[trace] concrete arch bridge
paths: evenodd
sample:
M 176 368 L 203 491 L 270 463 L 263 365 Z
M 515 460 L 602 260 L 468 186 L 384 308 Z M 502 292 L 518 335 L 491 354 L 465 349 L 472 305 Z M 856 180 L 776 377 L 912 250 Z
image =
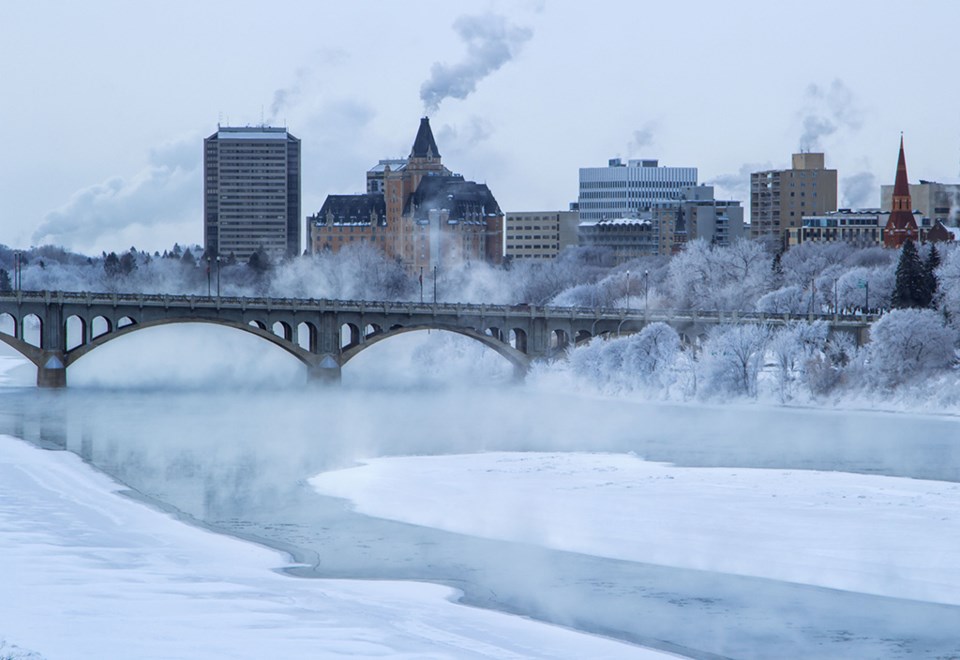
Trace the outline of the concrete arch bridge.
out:
M 0 339 L 38 366 L 37 384 L 41 387 L 65 387 L 67 368 L 84 355 L 113 340 L 143 328 L 182 323 L 211 323 L 249 332 L 287 351 L 306 365 L 310 379 L 338 382 L 342 367 L 363 350 L 399 334 L 425 329 L 444 330 L 467 336 L 501 354 L 522 375 L 534 361 L 561 355 L 570 345 L 596 337 L 637 332 L 650 322 L 663 321 L 673 326 L 687 343 L 694 343 L 717 323 L 763 323 L 777 326 L 799 320 L 827 320 L 833 330 L 853 333 L 859 343 L 865 342 L 872 317 L 804 316 L 721 313 L 672 312 L 521 305 L 499 305 L 266 298 L 34 291 L 0 292 Z

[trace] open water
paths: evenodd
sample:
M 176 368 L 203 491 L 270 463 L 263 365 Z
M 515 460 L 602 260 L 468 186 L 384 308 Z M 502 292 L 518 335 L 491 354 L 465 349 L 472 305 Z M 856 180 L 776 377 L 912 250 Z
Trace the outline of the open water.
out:
M 612 560 L 454 534 L 359 515 L 343 501 L 318 495 L 305 482 L 315 474 L 373 456 L 457 453 L 483 450 L 544 451 L 632 451 L 647 459 L 687 465 L 818 469 L 960 481 L 960 420 L 946 417 L 773 408 L 646 404 L 534 391 L 526 386 L 503 386 L 476 389 L 363 387 L 256 392 L 66 390 L 57 392 L 12 388 L 0 393 L 0 432 L 22 437 L 46 448 L 72 451 L 130 487 L 132 494 L 169 509 L 192 522 L 289 551 L 303 565 L 291 571 L 296 576 L 425 580 L 456 586 L 469 604 L 507 611 L 702 658 L 815 657 L 819 658 L 960 657 L 960 608 L 743 577 Z

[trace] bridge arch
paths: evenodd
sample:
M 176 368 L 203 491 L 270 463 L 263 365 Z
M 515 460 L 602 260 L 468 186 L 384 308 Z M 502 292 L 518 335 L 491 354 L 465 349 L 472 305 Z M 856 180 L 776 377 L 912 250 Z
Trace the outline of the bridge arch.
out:
M 17 320 L 15 316 L 8 312 L 0 313 L 0 334 L 4 334 L 13 337 L 19 337 Z
M 246 323 L 223 320 L 182 317 L 173 317 L 137 323 L 132 322 L 111 332 L 100 335 L 89 342 L 66 353 L 68 366 L 97 348 L 114 340 L 142 329 L 167 325 L 200 324 L 214 325 L 236 329 L 261 338 L 277 346 L 293 356 L 309 368 L 314 364 L 315 358 L 309 351 L 290 341 L 285 340 L 268 329 L 259 327 L 263 324 L 254 325 L 255 322 Z
M 42 352 L 39 348 L 20 339 L 4 332 L 0 332 L 0 341 L 11 347 L 21 355 L 35 365 L 40 366 L 42 358 Z
M 362 340 L 360 327 L 356 324 L 347 322 L 340 325 L 340 346 L 341 350 L 355 346 L 360 344 Z
M 528 350 L 527 338 L 527 334 L 522 328 L 515 328 L 510 331 L 509 343 L 513 348 L 521 353 L 526 354 Z
M 23 316 L 19 324 L 20 327 L 19 338 L 28 344 L 40 348 L 44 329 L 44 321 L 37 313 L 30 313 Z
M 344 349 L 341 353 L 340 365 L 342 366 L 361 352 L 382 341 L 407 333 L 428 330 L 445 331 L 471 338 L 496 352 L 510 362 L 518 372 L 525 373 L 530 365 L 530 358 L 526 355 L 512 346 L 484 332 L 471 328 L 448 326 L 440 324 L 415 324 L 406 326 L 396 325 L 387 331 L 368 336 L 363 343 Z
M 277 321 L 272 324 L 272 333 L 288 341 L 292 342 L 294 339 L 294 334 L 292 325 L 283 321 Z
M 64 321 L 64 335 L 65 349 L 68 351 L 78 347 L 87 341 L 87 333 L 88 325 L 86 320 L 81 314 L 74 314 L 67 317 Z
M 108 317 L 101 315 L 96 315 L 90 321 L 90 338 L 95 339 L 102 336 L 110 334 L 114 329 L 114 325 Z
M 298 324 L 296 328 L 296 334 L 297 344 L 303 349 L 316 354 L 319 340 L 319 333 L 316 325 L 307 321 L 303 321 Z

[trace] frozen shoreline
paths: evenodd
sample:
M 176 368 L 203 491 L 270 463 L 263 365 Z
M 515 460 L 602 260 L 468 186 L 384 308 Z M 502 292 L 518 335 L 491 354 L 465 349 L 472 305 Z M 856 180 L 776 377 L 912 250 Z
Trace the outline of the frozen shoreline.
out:
M 960 601 L 960 483 L 806 470 L 680 467 L 647 461 L 625 454 L 491 452 L 483 454 L 370 459 L 358 467 L 323 473 L 310 481 L 320 493 L 350 500 L 359 513 L 459 533 L 643 563 L 765 578 L 875 595 L 957 605 Z
M 117 493 L 122 487 L 69 452 L 46 452 L 14 438 L 0 436 L 0 577 L 6 598 L 0 599 L 0 639 L 48 658 L 129 657 L 145 658 L 382 657 L 479 658 L 483 657 L 598 658 L 674 657 L 666 654 L 505 614 L 457 605 L 455 589 L 424 583 L 297 579 L 277 572 L 290 561 L 280 552 L 191 526 Z

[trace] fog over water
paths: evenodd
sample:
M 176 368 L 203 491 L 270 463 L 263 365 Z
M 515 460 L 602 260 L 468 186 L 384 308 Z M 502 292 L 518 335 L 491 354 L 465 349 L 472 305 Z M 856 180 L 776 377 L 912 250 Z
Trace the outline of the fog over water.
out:
M 200 324 L 186 328 L 149 328 L 96 350 L 70 367 L 67 391 L 46 391 L 10 386 L 0 393 L 0 432 L 20 436 L 45 447 L 71 450 L 152 501 L 202 524 L 290 551 L 304 566 L 291 571 L 300 576 L 414 579 L 444 583 L 462 589 L 467 603 L 514 612 L 697 657 L 931 657 L 960 653 L 955 635 L 958 607 L 852 593 L 769 580 L 608 559 L 453 533 L 359 515 L 346 501 L 318 495 L 306 482 L 313 475 L 379 456 L 455 454 L 485 451 L 583 451 L 632 452 L 643 458 L 686 466 L 726 466 L 831 470 L 960 482 L 958 418 L 740 405 L 665 404 L 584 395 L 546 377 L 527 384 L 513 383 L 511 368 L 497 356 L 449 333 L 412 333 L 376 345 L 345 366 L 341 388 L 305 388 L 303 368 L 286 353 L 242 333 Z M 16 376 L 29 383 L 34 374 L 26 367 Z

